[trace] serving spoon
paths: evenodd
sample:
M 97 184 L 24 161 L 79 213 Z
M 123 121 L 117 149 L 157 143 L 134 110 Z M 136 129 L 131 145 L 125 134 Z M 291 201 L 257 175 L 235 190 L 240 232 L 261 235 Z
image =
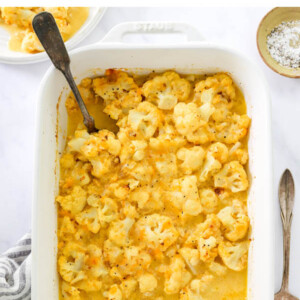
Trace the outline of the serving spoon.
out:
M 289 271 L 290 249 L 291 226 L 292 218 L 292 212 L 294 204 L 294 197 L 295 193 L 294 182 L 291 172 L 287 169 L 286 169 L 281 178 L 279 188 L 279 199 L 281 212 L 281 216 L 283 228 L 284 253 L 284 269 L 281 288 L 279 292 L 275 294 L 274 300 L 299 300 L 298 298 L 290 294 L 288 290 L 289 278 Z
M 84 124 L 87 128 L 88 132 L 90 133 L 98 131 L 98 130 L 95 126 L 94 118 L 90 115 L 82 98 L 72 75 L 70 68 L 70 59 L 63 40 L 60 33 L 54 18 L 51 13 L 47 12 L 41 12 L 35 16 L 32 22 L 32 25 L 35 32 L 45 50 L 53 64 L 58 70 L 60 70 L 66 79 L 73 93 L 81 111 L 84 120 Z

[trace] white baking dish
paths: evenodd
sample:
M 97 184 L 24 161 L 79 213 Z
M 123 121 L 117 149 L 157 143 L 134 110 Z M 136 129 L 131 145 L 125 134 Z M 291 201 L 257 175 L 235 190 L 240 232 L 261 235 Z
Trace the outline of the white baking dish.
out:
M 243 91 L 247 103 L 248 113 L 252 119 L 249 142 L 251 185 L 249 196 L 249 211 L 252 227 L 252 240 L 249 256 L 248 299 L 263 300 L 274 299 L 273 278 L 273 215 L 271 149 L 270 107 L 267 85 L 261 70 L 244 56 L 234 50 L 215 44 L 201 40 L 199 33 L 193 28 L 185 24 L 163 23 L 127 23 L 116 26 L 106 37 L 102 42 L 73 51 L 71 55 L 72 70 L 78 84 L 83 77 L 101 75 L 106 68 L 123 68 L 137 72 L 158 71 L 172 69 L 187 73 L 206 73 L 222 71 L 228 71 Z M 61 74 L 51 67 L 46 74 L 41 84 L 38 96 L 37 146 L 36 157 L 35 190 L 33 209 L 32 287 L 32 300 L 53 300 L 58 299 L 58 281 L 56 269 L 56 212 L 55 197 L 58 191 L 58 181 L 59 177 L 58 158 L 65 145 L 67 118 L 64 102 L 69 91 L 66 82 Z M 184 33 L 189 41 L 178 44 L 158 44 L 154 45 L 128 44 L 121 42 L 126 33 Z

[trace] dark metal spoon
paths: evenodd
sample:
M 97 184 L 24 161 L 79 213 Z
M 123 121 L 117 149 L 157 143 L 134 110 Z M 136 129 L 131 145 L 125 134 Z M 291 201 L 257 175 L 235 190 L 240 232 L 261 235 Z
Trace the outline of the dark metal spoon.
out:
M 279 188 L 279 199 L 281 212 L 281 216 L 283 228 L 284 253 L 284 269 L 281 288 L 279 292 L 275 294 L 274 300 L 299 300 L 298 298 L 290 294 L 288 290 L 289 278 L 289 272 L 290 250 L 291 224 L 292 222 L 292 214 L 294 203 L 295 190 L 294 185 L 294 181 L 291 173 L 287 168 L 281 178 Z
M 58 28 L 54 18 L 51 13 L 47 12 L 41 12 L 34 17 L 32 24 L 34 30 L 44 48 L 50 59 L 56 68 L 62 72 L 66 79 L 76 99 L 83 116 L 84 120 L 84 124 L 87 128 L 88 132 L 90 133 L 98 131 L 95 125 L 94 119 L 89 113 L 83 101 L 79 91 L 72 75 L 70 68 L 70 59 L 66 49 L 65 45 Z

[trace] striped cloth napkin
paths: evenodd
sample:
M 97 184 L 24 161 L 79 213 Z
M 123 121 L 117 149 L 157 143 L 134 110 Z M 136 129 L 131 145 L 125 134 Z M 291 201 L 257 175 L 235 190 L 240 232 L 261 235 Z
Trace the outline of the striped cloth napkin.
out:
M 16 245 L 4 253 L 0 255 L 0 300 L 31 300 L 31 234 L 26 234 Z

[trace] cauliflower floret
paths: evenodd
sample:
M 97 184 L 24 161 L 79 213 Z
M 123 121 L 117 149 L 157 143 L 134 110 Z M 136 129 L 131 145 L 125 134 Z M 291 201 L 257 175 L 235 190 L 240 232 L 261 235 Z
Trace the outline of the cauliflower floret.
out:
M 180 300 L 202 300 L 202 293 L 206 291 L 213 280 L 215 278 L 210 274 L 204 273 L 201 277 L 200 279 L 195 279 L 190 282 L 189 286 L 184 288 L 180 293 Z
M 222 224 L 225 229 L 225 237 L 229 240 L 234 242 L 235 241 L 242 239 L 246 234 L 248 230 L 249 224 L 249 218 L 246 214 L 246 210 L 241 202 L 237 200 L 233 200 L 233 205 L 229 207 L 230 206 L 228 206 L 224 208 L 218 213 L 218 217 L 220 220 Z
M 103 251 L 103 256 L 106 262 L 107 262 L 111 265 L 115 265 L 118 261 L 123 253 L 122 249 L 114 243 L 109 239 L 108 239 L 104 242 Z
M 89 163 L 85 163 L 81 161 L 77 161 L 74 166 L 70 169 L 67 169 L 65 173 L 65 178 L 63 182 L 62 188 L 66 188 L 67 189 L 75 185 L 85 186 L 85 185 L 89 184 L 91 180 L 90 175 L 89 173 L 91 169 L 91 165 Z
M 236 92 L 232 79 L 228 75 L 223 73 L 219 73 L 209 77 L 197 83 L 195 87 L 195 93 L 201 93 L 200 96 L 202 99 L 202 93 L 209 89 L 213 90 L 214 94 L 221 94 L 227 99 L 231 101 L 235 100 L 236 96 Z
M 134 275 L 142 270 L 144 270 L 144 271 L 148 269 L 151 263 L 152 259 L 148 251 L 144 250 L 140 247 L 134 246 L 129 246 L 131 247 L 126 247 L 124 250 L 124 255 L 122 261 L 119 263 L 120 269 L 124 275 Z
M 141 218 L 136 224 L 136 233 L 138 238 L 143 242 L 144 242 L 146 247 L 154 249 L 159 249 L 160 251 L 164 251 L 176 241 L 178 237 L 178 233 L 173 224 L 171 219 L 169 217 L 157 214 L 151 214 L 153 215 L 148 215 Z
M 60 162 L 62 168 L 67 169 L 74 168 L 75 164 L 75 162 L 74 155 L 70 153 L 66 153 L 61 157 Z
M 198 224 L 194 230 L 190 234 L 186 241 L 186 246 L 194 247 L 198 249 L 201 260 L 205 262 L 209 262 L 213 261 L 218 254 L 218 244 L 222 241 L 221 228 L 220 230 L 221 224 L 217 216 L 213 214 L 207 216 L 206 220 L 202 223 Z
M 165 277 L 164 290 L 166 294 L 175 294 L 179 292 L 181 288 L 185 286 L 190 280 L 192 276 L 185 268 L 185 264 L 182 258 L 178 255 L 175 255 L 171 260 L 171 262 L 167 269 L 165 273 Z
M 61 285 L 62 295 L 63 299 L 70 300 L 79 300 L 81 299 L 80 295 L 80 291 L 76 287 L 72 286 L 66 282 L 64 280 Z
M 198 273 L 196 267 L 199 263 L 200 262 L 200 258 L 199 251 L 196 249 L 191 248 L 187 247 L 184 247 L 179 250 L 180 255 L 184 258 L 184 259 L 186 263 L 189 267 L 193 274 L 195 275 Z
M 74 224 L 68 216 L 64 216 L 64 217 L 61 224 L 59 228 L 59 236 L 62 238 L 66 238 L 67 235 L 69 235 L 71 236 L 75 234 L 76 230 Z
M 20 27 L 26 28 L 27 27 L 31 26 L 32 19 L 34 18 L 35 14 L 35 12 L 30 9 L 30 7 L 27 8 L 23 7 L 2 7 L 0 8 L 1 12 L 1 19 L 3 19 L 6 24 L 14 24 Z
M 224 142 L 222 143 L 232 144 L 237 142 L 247 135 L 248 129 L 250 125 L 250 119 L 247 115 L 243 115 L 233 114 L 232 116 L 227 118 L 225 121 L 217 125 L 216 126 L 216 131 L 217 131 L 216 135 L 217 141 Z
M 247 241 L 242 242 L 238 243 L 232 243 L 228 241 L 226 242 L 221 242 L 218 248 L 218 252 L 224 263 L 229 269 L 236 271 L 240 271 L 246 268 L 247 264 L 248 252 L 249 242 Z
M 85 256 L 85 249 L 82 247 L 70 241 L 63 249 L 63 253 L 58 259 L 58 266 L 59 272 L 63 279 L 69 283 L 73 284 L 86 278 L 85 273 L 83 269 Z
M 130 244 L 129 236 L 129 232 L 134 223 L 134 219 L 126 218 L 123 220 L 116 221 L 111 223 L 109 229 L 109 239 L 119 246 L 125 246 L 129 244 Z
M 162 118 L 160 113 L 156 106 L 147 101 L 144 101 L 138 105 L 135 109 L 130 110 L 128 116 L 128 124 L 134 132 L 138 133 L 143 137 L 147 139 L 152 137 L 160 124 Z
M 198 248 L 200 255 L 200 259 L 205 262 L 208 262 L 213 261 L 218 254 L 217 245 L 218 247 L 217 239 L 213 236 L 211 236 L 207 238 L 206 239 L 201 237 L 199 239 Z
M 101 151 L 106 151 L 115 156 L 118 155 L 121 149 L 121 145 L 119 140 L 115 138 L 115 137 L 114 133 L 108 130 L 101 130 L 89 136 L 89 138 L 85 141 L 83 146 L 80 148 L 80 152 L 86 157 L 89 158 L 93 158 L 97 156 L 98 156 Z
M 197 170 L 202 166 L 205 153 L 202 147 L 198 146 L 193 146 L 195 147 L 187 148 L 181 148 L 177 153 L 177 158 L 182 161 L 183 161 L 180 166 L 184 173 L 185 174 L 191 174 L 192 172 Z
M 214 175 L 214 183 L 215 187 L 221 188 L 225 188 L 230 190 L 234 193 L 245 191 L 248 187 L 248 182 L 247 175 L 242 165 L 237 161 L 233 161 L 224 165 L 224 166 L 220 172 Z
M 93 168 L 92 171 L 92 175 L 100 179 L 105 179 L 105 176 L 103 175 L 108 175 L 115 167 L 115 163 L 118 162 L 118 159 L 111 155 L 107 152 L 103 152 L 93 159 L 90 160 L 91 163 Z
M 109 300 L 122 300 L 123 296 L 122 298 L 122 293 L 118 285 L 117 284 L 113 284 L 110 288 L 108 292 L 104 293 L 104 296 Z
M 133 278 L 128 278 L 124 280 L 123 280 L 120 285 L 121 290 L 123 295 L 125 299 L 130 299 L 131 294 L 134 292 L 137 286 L 137 281 Z
M 138 210 L 143 212 L 144 213 L 151 213 L 155 211 L 159 211 L 163 208 L 164 204 L 162 200 L 164 196 L 164 192 L 162 188 L 161 188 L 158 183 L 158 186 L 154 184 L 153 188 L 145 187 L 138 188 L 130 194 L 130 200 L 138 204 Z
M 87 252 L 88 258 L 85 263 L 88 268 L 88 273 L 92 276 L 96 278 L 101 277 L 99 276 L 104 276 L 109 273 L 103 261 L 102 250 L 98 247 L 96 245 L 90 244 L 87 248 Z
M 197 177 L 194 175 L 189 175 L 178 179 L 174 179 L 172 185 L 172 190 L 169 194 L 169 200 L 173 206 L 182 211 L 184 215 L 195 216 L 199 215 L 202 211 L 201 203 L 199 197 L 197 185 Z
M 181 102 L 176 105 L 174 109 L 174 115 L 173 113 L 175 125 L 178 132 L 183 135 L 186 136 L 190 133 L 194 132 L 201 127 L 202 123 L 199 111 L 197 105 L 193 103 L 187 103 L 189 104 L 183 103 Z
M 173 109 L 177 102 L 187 100 L 190 94 L 191 90 L 190 83 L 186 80 L 180 77 L 177 73 L 173 72 L 166 72 L 159 76 L 155 76 L 152 80 L 148 80 L 143 86 L 142 91 L 147 101 L 152 102 L 157 105 L 160 109 L 167 110 Z
M 139 285 L 139 286 L 141 293 L 151 292 L 156 289 L 157 285 L 157 281 L 155 277 L 155 276 L 150 273 L 144 273 L 138 277 Z
M 208 147 L 205 161 L 203 166 L 200 172 L 199 177 L 200 182 L 202 182 L 206 181 L 209 177 L 209 176 L 214 174 L 217 170 L 221 169 L 223 163 L 227 161 L 228 157 L 228 151 L 227 147 L 223 144 L 218 142 L 212 144 Z
M 93 84 L 95 92 L 98 95 L 103 99 L 105 103 L 105 107 L 104 112 L 110 116 L 111 118 L 116 120 L 128 114 L 129 111 L 134 108 L 140 103 L 142 99 L 140 90 L 134 81 L 132 77 L 130 77 L 124 72 L 116 70 L 106 70 L 106 77 L 99 78 L 93 79 Z
M 100 229 L 101 226 L 97 209 L 93 207 L 90 207 L 83 210 L 83 211 L 76 215 L 76 221 L 81 225 L 87 226 L 88 230 L 89 230 L 94 233 L 97 233 Z
M 206 188 L 204 189 L 199 190 L 199 194 L 200 200 L 203 210 L 204 213 L 207 214 L 213 213 L 217 210 L 219 205 L 219 201 L 218 197 L 212 188 Z
M 130 161 L 126 164 L 122 166 L 122 173 L 137 180 L 141 185 L 143 184 L 147 184 L 152 181 L 151 180 L 155 173 L 155 169 L 154 168 L 148 160 L 143 160 L 139 162 L 131 161 Z
M 229 160 L 232 161 L 239 161 L 240 164 L 244 165 L 247 163 L 248 159 L 248 154 L 247 149 L 243 148 L 241 142 L 238 142 L 234 144 L 229 151 Z
M 224 276 L 226 273 L 228 269 L 224 266 L 219 263 L 213 261 L 213 262 L 210 263 L 208 267 L 211 272 L 215 275 L 220 276 Z
M 86 129 L 81 129 L 83 130 L 76 130 L 74 134 L 74 138 L 71 139 L 68 143 L 68 147 L 69 151 L 74 152 L 80 152 L 81 148 L 89 138 L 90 136 Z
M 177 164 L 176 155 L 173 153 L 168 153 L 166 154 L 161 154 L 155 157 L 157 158 L 153 159 L 155 160 L 155 166 L 158 172 L 161 176 L 168 177 L 176 177 L 177 171 Z
M 57 196 L 56 201 L 61 205 L 63 209 L 69 211 L 73 214 L 75 215 L 80 212 L 82 211 L 86 204 L 87 198 L 87 194 L 85 190 L 84 190 L 79 186 L 75 186 L 72 191 L 70 195 L 62 196 Z
M 22 41 L 21 45 L 21 49 L 22 51 L 31 53 L 40 52 L 44 51 L 44 49 L 40 42 L 35 33 L 28 30 L 27 30 Z
M 117 218 L 118 208 L 118 207 L 115 201 L 110 198 L 106 197 L 102 197 L 101 200 L 98 210 L 98 213 L 101 226 L 104 227 L 108 224 L 113 221 Z

